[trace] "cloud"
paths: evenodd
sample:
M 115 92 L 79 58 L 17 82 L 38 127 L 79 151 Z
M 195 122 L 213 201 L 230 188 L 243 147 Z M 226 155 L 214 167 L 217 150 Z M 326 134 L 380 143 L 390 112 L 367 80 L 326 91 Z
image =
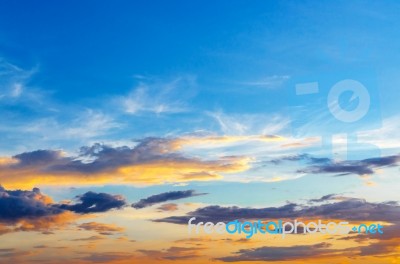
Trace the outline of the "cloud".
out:
M 314 199 L 310 199 L 309 202 L 312 203 L 316 203 L 330 201 L 333 199 L 336 199 L 336 194 L 327 194 L 329 195 L 325 195 L 320 198 Z
M 321 158 L 313 157 L 308 154 L 296 154 L 298 155 L 285 156 L 275 159 L 271 160 L 270 162 L 277 165 L 283 162 L 287 161 L 291 162 L 296 161 L 305 161 L 309 166 L 296 172 L 301 173 L 308 173 L 315 174 L 328 173 L 332 173 L 341 176 L 352 174 L 363 175 L 370 174 L 374 174 L 377 168 L 392 167 L 397 166 L 400 161 L 400 154 L 388 156 L 371 158 L 360 160 L 336 161 L 332 159 L 328 158 Z
M 38 167 L 49 164 L 53 163 L 58 162 L 63 159 L 63 154 L 61 151 L 47 150 L 37 150 L 35 151 L 23 153 L 13 156 L 13 159 L 19 164 L 14 167 L 22 168 L 37 167 Z
M 67 225 L 78 218 L 79 216 L 69 211 L 56 207 L 51 198 L 41 193 L 39 189 L 35 187 L 32 191 L 24 190 L 7 190 L 0 186 L 0 235 L 3 234 L 21 231 L 39 231 L 43 233 L 51 233 L 51 230 L 57 229 Z
M 27 251 L 15 250 L 11 250 L 13 251 L 3 252 L 5 253 L 0 253 L 0 259 L 2 258 L 6 258 L 6 261 L 8 261 L 12 259 L 14 263 L 23 263 L 25 262 L 19 261 L 18 260 L 19 258 L 29 256 L 33 256 L 37 254 L 37 252 L 33 251 Z
M 139 250 L 137 251 L 149 257 L 154 260 L 155 259 L 178 260 L 182 260 L 196 258 L 201 256 L 199 252 L 204 248 L 175 247 L 171 247 L 169 248 L 161 251 L 153 250 Z
M 24 91 L 26 83 L 28 82 L 31 77 L 37 70 L 35 67 L 31 70 L 26 70 L 19 67 L 0 58 L 0 100 L 5 99 L 14 100 L 24 95 Z
M 74 239 L 71 241 L 96 241 L 105 239 L 104 237 L 100 236 L 90 236 L 92 237 L 82 238 Z
M 38 188 L 34 188 L 32 191 L 14 190 L 7 190 L 0 186 L 0 221 L 7 223 L 13 223 L 19 220 L 26 219 L 37 219 L 42 217 L 58 215 L 64 212 L 62 209 L 50 206 L 51 198 L 42 194 Z
M 229 135 L 231 136 L 225 135 L 220 136 L 218 135 L 204 135 L 199 137 L 193 136 L 187 136 L 176 139 L 175 144 L 176 147 L 179 148 L 186 145 L 193 146 L 191 145 L 213 146 L 221 144 L 225 144 L 240 143 L 253 141 L 258 142 L 256 141 L 263 142 L 274 142 L 283 141 L 287 139 L 281 136 L 273 135 Z
M 243 208 L 235 206 L 229 207 L 223 207 L 216 205 L 203 207 L 190 212 L 183 216 L 174 216 L 153 220 L 156 222 L 164 222 L 178 224 L 186 224 L 191 217 L 196 217 L 196 221 L 210 222 L 229 222 L 237 219 L 246 220 L 269 219 L 284 219 L 307 218 L 334 219 L 341 219 L 351 221 L 373 221 L 396 222 L 400 213 L 400 206 L 395 202 L 370 203 L 363 199 L 353 198 L 342 198 L 342 200 L 333 202 L 315 205 L 306 205 L 291 203 L 278 207 L 254 208 Z M 327 197 L 321 199 L 317 199 L 326 201 Z
M 106 224 L 94 222 L 87 222 L 89 223 L 84 223 L 79 225 L 78 227 L 81 229 L 89 231 L 94 231 L 102 235 L 111 235 L 115 233 L 115 232 L 120 233 L 118 232 L 123 232 L 125 229 L 121 227 L 111 224 Z
M 76 197 L 79 203 L 71 204 L 64 204 L 54 205 L 54 207 L 60 208 L 66 210 L 72 211 L 76 213 L 84 214 L 93 213 L 106 212 L 112 209 L 119 209 L 123 207 L 126 203 L 125 199 L 119 195 L 112 195 L 105 193 L 97 193 L 89 191 L 82 195 Z
M 17 130 L 19 132 L 24 132 L 31 135 L 37 135 L 43 140 L 50 141 L 71 140 L 82 141 L 86 139 L 92 139 L 103 136 L 116 129 L 123 127 L 123 124 L 116 121 L 114 117 L 99 110 L 87 109 L 88 108 L 78 111 L 68 118 L 68 121 L 62 121 L 54 117 L 48 117 L 35 120 L 30 123 L 21 125 Z
M 107 134 L 110 130 L 114 130 L 122 127 L 122 125 L 114 120 L 114 118 L 98 110 L 87 109 L 82 113 L 80 113 L 78 117 L 72 120 L 71 123 L 67 124 L 60 125 L 59 130 L 64 138 L 94 138 L 103 135 Z M 60 133 L 57 134 L 60 135 Z
M 378 129 L 357 132 L 357 139 L 361 142 L 372 144 L 378 147 L 383 150 L 394 150 L 400 148 L 400 137 L 398 132 L 400 129 L 400 116 L 398 114 L 382 120 L 382 127 Z
M 247 86 L 252 86 L 270 89 L 281 87 L 286 81 L 290 79 L 290 76 L 286 75 L 272 75 L 274 76 L 269 76 L 259 80 L 253 81 L 242 82 L 238 83 Z
M 124 252 L 95 252 L 83 257 L 79 257 L 79 260 L 87 261 L 91 263 L 111 263 L 114 261 L 118 262 L 119 261 L 130 259 L 137 259 L 135 258 L 137 257 L 132 254 Z
M 380 257 L 390 257 L 392 253 L 394 253 L 398 247 L 400 240 L 398 236 L 399 226 L 396 225 L 397 231 L 395 235 L 390 235 L 393 230 L 389 230 L 385 228 L 385 233 L 378 237 L 374 237 L 373 242 L 368 245 L 363 245 L 352 247 L 341 248 L 334 247 L 330 244 L 325 242 L 311 245 L 299 245 L 283 247 L 272 247 L 266 246 L 257 248 L 243 249 L 238 250 L 231 256 L 217 258 L 217 260 L 228 262 L 251 261 L 298 261 L 310 259 L 323 259 L 330 260 L 324 262 L 331 262 L 336 257 L 345 257 L 353 259 L 359 257 L 371 256 Z M 359 243 L 367 240 L 371 240 L 367 235 L 363 235 L 365 240 L 357 240 L 361 235 L 356 235 L 358 236 L 339 238 L 339 240 L 345 240 L 353 239 Z M 390 238 L 388 239 L 383 236 L 389 234 Z M 393 227 L 392 225 L 387 228 Z
M 135 147 L 122 146 L 116 147 L 98 143 L 87 147 L 82 147 L 78 155 L 74 156 L 67 156 L 64 152 L 57 150 L 40 150 L 18 154 L 10 158 L 4 156 L 0 165 L 0 176 L 4 185 L 8 187 L 21 188 L 26 188 L 36 184 L 39 178 L 42 184 L 60 184 L 60 182 L 67 184 L 95 184 L 110 183 L 110 174 L 114 183 L 159 184 L 167 182 L 182 182 L 216 180 L 222 178 L 221 173 L 233 173 L 248 170 L 250 158 L 241 156 L 222 156 L 210 161 L 186 155 L 178 150 L 186 144 L 190 144 L 190 139 L 174 138 L 145 138 L 138 141 Z
M 339 250 L 329 249 L 330 244 L 326 243 L 319 243 L 312 245 L 303 245 L 287 247 L 271 247 L 267 246 L 258 248 L 246 249 L 242 249 L 236 252 L 235 251 L 236 256 L 231 256 L 219 258 L 217 259 L 226 262 L 251 261 L 283 261 L 296 260 L 308 258 L 315 258 L 316 256 L 327 255 L 331 255 Z
M 215 112 L 207 112 L 208 115 L 215 120 L 220 127 L 221 131 L 225 134 L 230 135 L 252 135 L 256 134 L 263 135 L 272 135 L 281 134 L 289 129 L 290 120 L 278 114 L 269 115 L 263 114 L 227 114 L 220 111 Z
M 328 158 L 317 158 L 310 155 L 310 154 L 305 153 L 303 154 L 299 154 L 284 156 L 271 160 L 270 162 L 276 165 L 280 164 L 283 162 L 287 161 L 291 162 L 296 161 L 305 161 L 311 164 L 324 164 L 332 162 L 332 160 Z
M 168 204 L 164 204 L 157 208 L 159 212 L 160 211 L 174 211 L 178 210 L 178 205 L 174 203 L 166 203 Z
M 141 81 L 138 86 L 129 94 L 123 97 L 117 97 L 116 101 L 118 105 L 123 107 L 123 111 L 128 114 L 135 115 L 150 113 L 159 114 L 187 112 L 188 108 L 187 102 L 193 95 L 193 90 L 195 86 L 195 78 L 188 76 L 186 77 L 180 77 L 168 82 L 153 80 L 147 82 Z
M 0 234 L 21 231 L 41 231 L 46 233 L 50 233 L 52 229 L 56 229 L 69 224 L 78 218 L 80 214 L 84 214 L 100 212 L 104 212 L 116 208 L 122 207 L 125 203 L 124 199 L 119 196 L 113 196 L 108 194 L 88 192 L 82 195 L 78 196 L 80 203 L 74 204 L 62 204 L 54 203 L 50 197 L 43 194 L 37 187 L 31 191 L 25 190 L 7 190 L 0 186 Z M 109 226 L 93 223 L 88 223 L 80 225 L 80 228 L 88 230 L 94 230 L 104 234 L 111 232 L 121 231 L 121 229 L 115 226 Z
M 159 194 L 155 195 L 153 195 L 144 199 L 141 199 L 139 202 L 132 204 L 132 208 L 139 209 L 151 206 L 155 204 L 161 203 L 172 200 L 176 200 L 186 198 L 202 195 L 204 195 L 207 193 L 196 193 L 195 190 L 188 190 L 184 191 L 172 191 Z
M 380 168 L 397 166 L 400 161 L 400 154 L 396 155 L 382 157 L 378 157 L 360 160 L 340 161 L 336 162 L 332 161 L 317 165 L 313 165 L 306 168 L 298 171 L 300 173 L 308 173 L 315 174 L 328 173 L 332 173 L 342 176 L 352 174 L 362 175 L 373 174 L 375 173 L 376 169 Z

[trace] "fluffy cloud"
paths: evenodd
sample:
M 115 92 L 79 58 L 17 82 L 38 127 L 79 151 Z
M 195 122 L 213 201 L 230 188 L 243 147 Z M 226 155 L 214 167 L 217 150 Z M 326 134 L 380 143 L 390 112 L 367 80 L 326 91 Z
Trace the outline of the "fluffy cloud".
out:
M 249 168 L 250 159 L 246 157 L 234 156 L 227 156 L 212 160 L 205 160 L 195 157 L 186 156 L 178 151 L 184 144 L 192 144 L 194 140 L 186 139 L 146 138 L 139 141 L 135 147 L 116 147 L 100 144 L 81 148 L 79 155 L 75 156 L 68 156 L 61 151 L 53 150 L 40 150 L 22 153 L 9 158 L 2 158 L 0 165 L 0 176 L 4 185 L 8 187 L 19 188 L 31 187 L 38 184 L 59 184 L 60 182 L 68 184 L 93 184 L 110 183 L 110 174 L 114 183 L 158 184 L 168 182 L 180 182 L 214 180 L 222 178 L 221 173 L 232 173 L 244 171 Z
M 60 208 L 66 210 L 72 211 L 76 213 L 84 214 L 93 213 L 105 212 L 114 209 L 120 209 L 126 204 L 125 200 L 122 196 L 118 195 L 112 195 L 105 193 L 96 193 L 90 191 L 82 195 L 76 197 L 79 202 L 74 204 L 66 204 L 54 205 L 54 207 Z
M 77 197 L 79 202 L 75 204 L 58 204 L 53 202 L 51 198 L 41 193 L 39 189 L 35 187 L 32 191 L 24 190 L 7 190 L 0 186 L 0 217 L 1 229 L 0 233 L 4 233 L 17 231 L 29 231 L 34 230 L 47 232 L 54 227 L 63 225 L 69 223 L 79 217 L 80 214 L 103 212 L 113 209 L 121 208 L 125 204 L 125 200 L 119 196 L 115 196 L 103 193 L 98 193 L 88 192 Z M 89 229 L 89 226 L 81 226 L 81 228 Z M 99 231 L 99 225 L 96 229 L 92 229 Z
M 22 219 L 35 219 L 48 216 L 52 216 L 57 215 L 63 213 L 64 210 L 56 207 L 51 206 L 51 198 L 42 194 L 38 188 L 34 188 L 32 191 L 14 190 L 7 190 L 0 186 L 0 222 L 13 223 Z

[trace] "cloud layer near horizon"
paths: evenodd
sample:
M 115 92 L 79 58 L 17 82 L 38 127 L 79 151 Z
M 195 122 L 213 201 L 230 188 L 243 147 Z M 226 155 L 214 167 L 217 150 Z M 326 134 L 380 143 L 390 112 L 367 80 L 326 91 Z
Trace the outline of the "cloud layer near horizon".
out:
M 178 224 L 187 224 L 190 217 L 196 217 L 196 222 L 202 221 L 205 222 L 226 222 L 233 221 L 237 219 L 247 220 L 270 219 L 287 219 L 304 218 L 311 219 L 315 218 L 328 219 L 340 219 L 352 221 L 375 221 L 396 222 L 399 220 L 400 206 L 397 202 L 392 202 L 372 203 L 362 199 L 348 197 L 344 197 L 332 195 L 327 195 L 319 199 L 313 199 L 309 202 L 324 202 L 320 204 L 305 205 L 294 203 L 290 203 L 277 207 L 253 208 L 244 208 L 235 206 L 225 207 L 217 205 L 213 205 L 200 208 L 188 213 L 183 216 L 172 216 L 160 219 L 152 220 L 156 222 L 162 222 Z

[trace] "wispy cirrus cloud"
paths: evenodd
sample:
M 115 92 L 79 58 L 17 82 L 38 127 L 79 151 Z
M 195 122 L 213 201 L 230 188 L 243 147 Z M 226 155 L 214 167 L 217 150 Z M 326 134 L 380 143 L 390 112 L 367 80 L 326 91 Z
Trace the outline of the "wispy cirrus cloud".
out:
M 239 82 L 237 83 L 246 86 L 252 86 L 269 89 L 272 89 L 281 87 L 284 83 L 290 79 L 290 75 L 271 75 L 273 76 L 269 76 L 252 81 L 249 81 Z
M 66 121 L 61 121 L 53 117 L 45 118 L 41 118 L 19 128 L 20 131 L 28 134 L 40 136 L 43 141 L 78 140 L 82 141 L 90 139 L 94 139 L 101 136 L 105 136 L 111 130 L 120 128 L 124 125 L 120 122 L 116 121 L 114 117 L 99 110 L 85 109 L 82 111 L 74 114 L 74 116 Z
M 168 82 L 157 80 L 142 80 L 137 87 L 130 92 L 127 96 L 116 97 L 117 104 L 123 107 L 123 111 L 128 114 L 135 115 L 150 113 L 159 114 L 178 113 L 188 111 L 189 107 L 186 101 L 193 96 L 194 89 L 196 85 L 195 78 L 191 76 L 183 76 L 174 79 Z
M 207 112 L 207 114 L 220 126 L 220 130 L 227 135 L 268 135 L 285 134 L 289 128 L 290 120 L 287 118 L 279 114 L 228 114 L 221 111 Z
M 33 95 L 29 91 L 25 91 L 26 85 L 29 81 L 32 76 L 37 72 L 37 67 L 30 70 L 26 70 L 11 63 L 0 57 L 0 100 L 4 100 L 6 99 L 10 100 L 14 100 L 19 98 L 23 96 L 27 96 L 28 97 Z

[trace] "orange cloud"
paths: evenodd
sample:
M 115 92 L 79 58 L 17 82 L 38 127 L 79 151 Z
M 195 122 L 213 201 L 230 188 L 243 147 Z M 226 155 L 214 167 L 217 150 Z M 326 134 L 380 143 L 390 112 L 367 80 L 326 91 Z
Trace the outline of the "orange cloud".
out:
M 10 158 L 4 158 L 0 166 L 0 182 L 8 188 L 31 188 L 38 185 L 89 185 L 111 183 L 152 184 L 175 183 L 193 181 L 206 181 L 222 179 L 224 174 L 242 172 L 248 169 L 251 158 L 240 156 L 230 156 L 209 160 L 188 156 L 176 150 L 184 145 L 196 142 L 207 142 L 237 140 L 246 140 L 250 137 L 235 137 L 231 139 L 227 137 L 189 138 L 168 139 L 150 138 L 144 139 L 136 146 L 132 148 L 126 147 L 114 147 L 98 144 L 88 147 L 82 148 L 80 155 L 76 157 L 68 156 L 61 151 L 45 150 L 40 150 L 18 154 Z M 263 136 L 254 138 L 260 140 L 276 140 L 276 137 Z
M 84 223 L 79 225 L 78 227 L 81 229 L 89 231 L 93 231 L 97 232 L 102 235 L 110 235 L 115 233 L 115 232 L 119 233 L 124 231 L 125 229 L 116 225 L 112 224 L 108 224 L 93 222 L 87 222 L 89 223 Z

